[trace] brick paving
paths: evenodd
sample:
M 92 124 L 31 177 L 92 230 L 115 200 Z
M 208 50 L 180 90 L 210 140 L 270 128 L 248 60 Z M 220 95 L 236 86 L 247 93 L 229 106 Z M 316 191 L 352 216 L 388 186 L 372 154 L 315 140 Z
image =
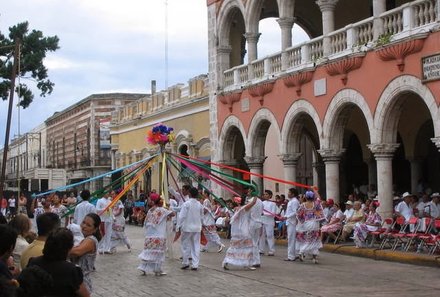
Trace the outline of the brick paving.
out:
M 96 265 L 97 272 L 93 273 L 94 296 L 98 297 L 177 296 L 255 296 L 293 296 L 297 297 L 308 296 L 427 296 L 438 296 L 440 289 L 440 269 L 406 264 L 388 262 L 356 257 L 333 254 L 323 252 L 320 256 L 320 263 L 316 265 L 308 261 L 302 263 L 282 261 L 287 251 L 284 246 L 278 246 L 275 257 L 263 256 L 262 261 L 262 268 L 255 271 L 232 270 L 226 271 L 221 268 L 224 252 L 219 254 L 214 251 L 202 254 L 199 271 L 181 270 L 178 258 L 180 255 L 178 243 L 174 246 L 174 258 L 167 260 L 164 266 L 167 276 L 159 277 L 152 275 L 143 276 L 136 268 L 139 262 L 137 258 L 143 244 L 143 231 L 141 227 L 127 226 L 127 233 L 133 245 L 131 254 L 122 246 L 115 255 L 99 255 Z

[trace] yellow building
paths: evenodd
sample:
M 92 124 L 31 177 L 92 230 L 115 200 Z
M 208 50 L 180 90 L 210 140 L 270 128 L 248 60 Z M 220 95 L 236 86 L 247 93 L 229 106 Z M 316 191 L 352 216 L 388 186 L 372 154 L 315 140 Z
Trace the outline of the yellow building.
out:
M 112 169 L 118 168 L 146 158 L 158 152 L 158 147 L 149 145 L 146 140 L 147 131 L 152 129 L 155 124 L 161 123 L 174 129 L 175 141 L 166 147 L 170 152 L 206 159 L 210 159 L 209 122 L 209 111 L 208 82 L 207 75 L 201 75 L 189 80 L 188 85 L 178 84 L 173 86 L 164 91 L 155 92 L 155 83 L 152 84 L 152 94 L 124 106 L 113 112 L 110 130 L 112 151 Z M 137 194 L 141 190 L 148 191 L 159 188 L 159 164 L 157 163 L 147 172 L 133 190 Z M 177 174 L 174 170 L 172 175 L 177 178 Z

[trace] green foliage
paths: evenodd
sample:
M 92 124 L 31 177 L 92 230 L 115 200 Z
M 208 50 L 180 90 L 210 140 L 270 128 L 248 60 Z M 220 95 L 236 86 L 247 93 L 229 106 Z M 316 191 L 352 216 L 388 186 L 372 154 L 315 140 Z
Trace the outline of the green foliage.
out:
M 387 32 L 389 33 L 384 33 L 380 35 L 376 41 L 376 46 L 382 46 L 387 44 L 390 43 L 393 35 L 391 32 Z
M 54 84 L 48 78 L 48 72 L 46 67 L 44 66 L 43 61 L 48 51 L 54 52 L 59 48 L 58 44 L 59 40 L 57 36 L 45 37 L 41 31 L 35 30 L 30 31 L 28 22 L 23 22 L 9 28 L 9 34 L 7 38 L 1 31 L 0 33 L 0 97 L 4 100 L 8 100 L 11 84 L 15 40 L 20 40 L 21 44 L 20 53 L 20 66 L 18 75 L 25 78 L 28 78 L 35 83 L 37 88 L 41 91 L 40 96 L 44 97 L 53 91 Z M 20 97 L 20 105 L 24 108 L 28 107 L 35 97 L 28 85 L 21 83 L 16 86 L 16 91 Z

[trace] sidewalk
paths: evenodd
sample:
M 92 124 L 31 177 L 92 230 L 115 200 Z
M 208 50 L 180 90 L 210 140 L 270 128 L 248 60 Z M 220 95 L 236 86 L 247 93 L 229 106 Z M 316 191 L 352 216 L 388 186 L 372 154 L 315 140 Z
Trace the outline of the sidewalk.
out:
M 341 244 L 327 244 L 329 243 L 323 245 L 322 251 L 330 253 L 363 257 L 378 260 L 390 261 L 410 264 L 434 267 L 440 267 L 440 255 L 433 255 L 423 254 L 412 252 L 393 251 L 388 249 L 381 250 L 376 248 L 357 248 L 353 245 L 349 243 Z M 287 246 L 287 240 L 276 240 L 276 245 L 282 245 Z

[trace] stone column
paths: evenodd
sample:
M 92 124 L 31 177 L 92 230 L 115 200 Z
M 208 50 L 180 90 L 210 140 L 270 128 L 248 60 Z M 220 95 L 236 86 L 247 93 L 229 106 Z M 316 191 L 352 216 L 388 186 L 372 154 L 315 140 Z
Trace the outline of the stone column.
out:
M 249 168 L 251 173 L 253 173 L 261 175 L 263 174 L 263 166 L 264 162 L 267 157 L 263 156 L 256 157 L 248 156 L 247 156 L 243 158 L 246 162 Z M 264 188 L 263 178 L 253 175 L 251 177 L 251 181 L 252 181 L 257 185 L 260 195 L 262 195 Z
M 377 189 L 380 206 L 379 208 L 379 212 L 383 219 L 391 217 L 393 212 L 393 190 L 392 161 L 395 150 L 399 147 L 400 144 L 394 144 L 396 143 L 388 144 L 383 143 L 381 144 L 372 144 L 368 145 L 369 148 L 374 155 L 377 165 Z
M 281 30 L 281 50 L 283 51 L 292 46 L 292 29 L 295 19 L 294 17 L 284 17 L 277 19 L 277 21 Z
M 325 149 L 317 151 L 322 157 L 325 165 L 326 187 L 326 198 L 332 198 L 336 202 L 340 202 L 340 190 L 339 183 L 340 179 L 339 172 L 339 168 L 340 160 L 342 155 L 345 151 L 344 149 L 337 151 L 329 149 Z
M 249 64 L 254 61 L 258 58 L 257 50 L 257 46 L 259 38 L 261 35 L 261 33 L 255 33 L 249 32 L 242 35 L 246 38 L 248 55 L 248 62 Z
M 230 55 L 233 49 L 229 46 L 219 46 L 217 49 L 218 62 L 216 72 L 217 70 L 219 80 L 218 84 L 222 89 L 224 85 L 224 77 L 223 72 L 228 69 L 230 68 Z
M 318 5 L 320 9 L 322 14 L 323 34 L 324 37 L 323 42 L 323 48 L 324 56 L 327 56 L 330 52 L 330 39 L 327 37 L 328 33 L 333 32 L 335 27 L 334 22 L 334 13 L 336 5 L 338 1 L 339 0 L 316 0 L 316 4 Z
M 422 160 L 418 158 L 413 158 L 410 160 L 411 172 L 411 193 L 416 194 L 417 194 L 417 188 L 418 182 L 421 176 L 422 170 Z
M 374 16 L 373 25 L 373 40 L 377 40 L 379 36 L 383 33 L 383 22 L 379 17 L 380 15 L 386 11 L 386 0 L 373 0 L 373 18 Z
M 302 153 L 297 152 L 299 153 L 284 154 L 280 156 L 283 163 L 284 171 L 284 179 L 287 181 L 296 181 L 297 179 L 297 165 L 298 161 L 302 154 Z M 293 187 L 290 185 L 286 185 L 286 188 L 285 193 L 287 196 L 287 192 L 290 187 Z
M 232 194 L 224 189 L 216 183 L 212 181 L 211 185 L 213 190 L 214 190 L 214 194 L 215 194 L 227 200 L 228 199 L 232 197 Z M 231 160 L 222 160 L 217 162 L 217 163 L 236 168 L 238 166 L 238 162 L 234 159 L 229 159 Z M 233 170 L 226 168 L 219 167 L 221 168 L 217 168 L 223 172 L 223 173 L 236 177 L 236 176 Z
M 374 184 L 375 186 L 377 182 L 377 170 L 375 160 L 374 158 L 369 158 L 366 162 L 368 165 L 368 185 Z

